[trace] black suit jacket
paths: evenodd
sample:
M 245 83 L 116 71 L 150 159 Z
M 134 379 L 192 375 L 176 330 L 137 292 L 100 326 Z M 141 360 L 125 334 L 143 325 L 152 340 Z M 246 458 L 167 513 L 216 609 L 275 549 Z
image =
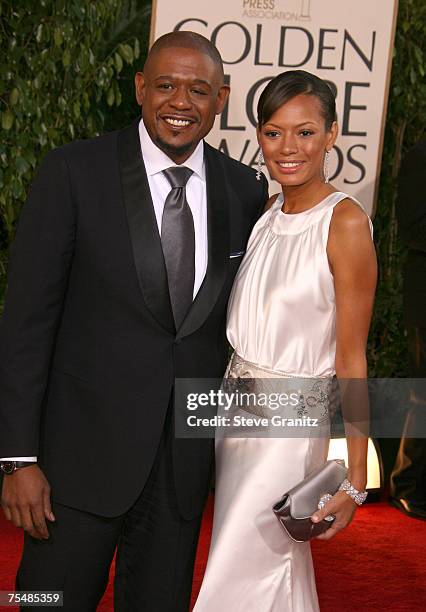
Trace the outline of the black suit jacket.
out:
M 87 141 L 75 142 L 50 152 L 40 169 L 23 212 L 12 251 L 9 288 L 0 333 L 0 457 L 37 455 L 52 487 L 52 498 L 60 503 L 105 516 L 116 516 L 126 511 L 140 494 L 151 468 L 170 401 L 175 377 L 222 377 L 227 360 L 225 325 L 227 300 L 241 257 L 230 258 L 230 253 L 244 251 L 251 230 L 267 198 L 266 178 L 256 182 L 254 171 L 205 144 L 208 214 L 208 264 L 206 277 L 181 328 L 175 333 L 161 244 L 141 152 L 137 124 L 124 130 Z M 181 515 L 190 518 L 201 511 L 208 485 L 212 455 L 212 441 L 173 439 L 173 456 L 177 496 Z

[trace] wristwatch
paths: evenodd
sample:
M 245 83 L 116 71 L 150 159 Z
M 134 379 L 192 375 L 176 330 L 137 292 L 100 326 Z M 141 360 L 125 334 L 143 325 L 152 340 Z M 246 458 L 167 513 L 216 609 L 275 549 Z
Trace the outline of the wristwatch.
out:
M 26 461 L 0 461 L 0 471 L 7 475 L 11 474 L 18 469 L 24 468 L 28 466 L 38 463 L 33 461 L 32 462 Z

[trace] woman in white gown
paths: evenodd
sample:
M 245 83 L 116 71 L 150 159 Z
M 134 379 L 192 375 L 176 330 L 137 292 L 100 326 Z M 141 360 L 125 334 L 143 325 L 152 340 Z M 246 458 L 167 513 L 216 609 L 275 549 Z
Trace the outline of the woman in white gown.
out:
M 294 377 L 329 379 L 334 376 L 345 379 L 366 377 L 365 348 L 376 284 L 376 266 L 370 221 L 360 204 L 328 183 L 328 154 L 335 142 L 337 130 L 334 96 L 325 81 L 303 71 L 289 71 L 273 79 L 263 92 L 258 105 L 258 140 L 270 175 L 282 185 L 282 193 L 269 199 L 266 211 L 254 228 L 230 298 L 227 328 L 228 338 L 235 351 L 226 376 L 243 378 Z M 264 437 L 216 438 L 216 487 L 213 534 L 206 572 L 194 612 L 310 612 L 319 609 L 309 543 L 297 543 L 289 540 L 270 509 L 280 496 L 326 460 L 328 445 L 328 425 L 322 419 L 322 435 L 286 438 Z M 336 517 L 333 526 L 319 538 L 328 539 L 350 522 L 356 507 L 354 499 L 341 490 L 312 520 L 320 520 L 332 512 Z M 348 478 L 357 491 L 363 491 L 366 484 L 366 438 L 348 438 L 349 464 Z

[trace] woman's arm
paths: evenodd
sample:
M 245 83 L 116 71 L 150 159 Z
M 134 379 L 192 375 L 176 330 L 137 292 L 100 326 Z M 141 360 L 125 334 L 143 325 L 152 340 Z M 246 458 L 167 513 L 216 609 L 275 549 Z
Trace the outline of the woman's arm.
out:
M 356 204 L 349 200 L 345 200 L 335 207 L 330 227 L 327 252 L 334 281 L 336 301 L 336 377 L 340 379 L 343 392 L 343 414 L 345 421 L 348 451 L 348 478 L 356 489 L 365 490 L 367 478 L 367 449 L 368 437 L 362 434 L 357 425 L 368 421 L 368 394 L 365 380 L 367 376 L 366 346 L 372 311 L 377 278 L 377 263 L 367 215 Z M 355 502 L 343 492 L 336 494 L 323 510 L 335 514 L 337 518 L 332 527 L 321 538 L 328 539 L 351 521 L 356 506 Z M 328 513 L 320 512 L 314 515 L 321 519 Z

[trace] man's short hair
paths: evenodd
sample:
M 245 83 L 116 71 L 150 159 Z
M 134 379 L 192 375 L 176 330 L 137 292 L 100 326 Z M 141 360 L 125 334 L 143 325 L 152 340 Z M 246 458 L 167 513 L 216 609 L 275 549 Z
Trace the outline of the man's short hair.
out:
M 156 40 L 150 49 L 144 65 L 144 71 L 153 56 L 159 51 L 166 48 L 183 48 L 195 50 L 210 57 L 216 65 L 222 80 L 224 75 L 222 59 L 218 50 L 207 38 L 197 33 L 190 31 L 177 31 L 165 34 Z

